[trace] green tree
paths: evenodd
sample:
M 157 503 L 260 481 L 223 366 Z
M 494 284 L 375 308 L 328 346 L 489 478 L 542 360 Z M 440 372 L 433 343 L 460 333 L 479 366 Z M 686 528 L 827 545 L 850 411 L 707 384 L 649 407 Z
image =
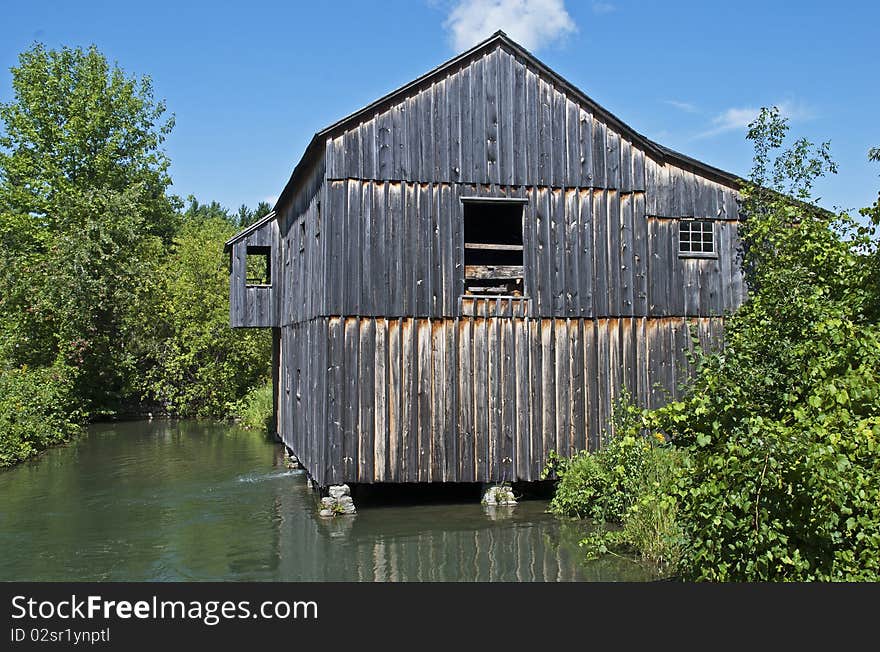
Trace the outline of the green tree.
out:
M 162 119 L 165 104 L 154 100 L 150 78 L 128 78 L 118 66 L 111 66 L 95 47 L 48 50 L 38 43 L 20 55 L 18 66 L 12 68 L 13 101 L 0 104 L 3 131 L 0 137 L 0 360 L 6 368 L 66 364 L 76 368 L 74 390 L 89 411 L 115 409 L 128 390 L 133 362 L 127 348 L 127 328 L 136 320 L 130 313 L 142 284 L 148 283 L 164 243 L 170 241 L 176 224 L 176 201 L 167 195 L 169 160 L 160 148 L 174 121 Z
M 749 130 L 756 152 L 754 174 L 743 192 L 745 262 L 750 295 L 743 307 L 726 323 L 724 352 L 704 356 L 688 397 L 653 414 L 654 425 L 668 433 L 676 445 L 689 448 L 689 461 L 677 493 L 679 522 L 687 537 L 682 571 L 690 578 L 726 581 L 807 580 L 880 580 L 880 327 L 877 323 L 877 290 L 870 281 L 877 243 L 873 229 L 844 214 L 836 215 L 810 206 L 813 181 L 826 171 L 834 171 L 826 145 L 816 147 L 801 139 L 785 149 L 787 125 L 776 110 L 764 110 Z
M 266 331 L 234 330 L 229 327 L 229 290 L 228 261 L 223 252 L 224 242 L 238 230 L 227 212 L 217 202 L 204 206 L 192 198 L 169 254 L 161 265 L 159 286 L 152 305 L 140 308 L 151 315 L 150 322 L 144 322 L 145 330 L 137 339 L 145 347 L 139 356 L 142 361 L 143 394 L 173 415 L 220 417 L 229 415 L 250 389 L 261 384 L 268 376 L 271 357 L 271 335 Z
M 250 209 L 247 205 L 243 204 L 239 207 L 236 217 L 236 223 L 239 228 L 243 229 L 262 218 L 272 211 L 272 206 L 267 202 L 261 200 L 254 209 Z

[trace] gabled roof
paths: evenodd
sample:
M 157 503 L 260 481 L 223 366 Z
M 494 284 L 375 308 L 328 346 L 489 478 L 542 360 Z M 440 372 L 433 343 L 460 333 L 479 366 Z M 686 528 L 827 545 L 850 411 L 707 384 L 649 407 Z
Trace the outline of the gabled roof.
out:
M 274 209 L 267 214 L 227 240 L 224 245 L 224 252 L 228 252 L 232 244 L 246 237 L 273 219 L 276 214 Z
M 317 155 L 323 152 L 327 137 L 335 137 L 373 115 L 384 110 L 414 92 L 431 85 L 436 80 L 445 76 L 448 71 L 479 57 L 501 45 L 536 69 L 542 75 L 561 88 L 576 101 L 589 107 L 593 114 L 644 150 L 653 158 L 661 163 L 669 161 L 683 168 L 728 185 L 737 185 L 742 181 L 740 177 L 674 151 L 651 140 L 637 132 L 544 64 L 522 46 L 499 30 L 482 42 L 412 81 L 316 133 L 308 145 L 301 159 L 294 169 L 290 178 L 275 204 L 276 209 L 291 193 L 297 180 Z

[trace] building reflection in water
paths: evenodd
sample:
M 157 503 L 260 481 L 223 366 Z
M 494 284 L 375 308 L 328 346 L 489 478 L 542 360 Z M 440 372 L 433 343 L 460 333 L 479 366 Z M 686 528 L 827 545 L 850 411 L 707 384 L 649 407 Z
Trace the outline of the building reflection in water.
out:
M 523 501 L 512 507 L 490 507 L 474 503 L 410 505 L 361 508 L 357 515 L 330 519 L 317 517 L 313 498 L 304 479 L 298 485 L 303 491 L 290 491 L 279 496 L 284 516 L 279 522 L 278 546 L 280 579 L 382 582 L 418 581 L 541 582 L 570 581 L 642 581 L 654 579 L 651 570 L 626 559 L 612 556 L 587 563 L 577 541 L 584 536 L 583 524 L 561 521 L 546 513 L 546 501 Z

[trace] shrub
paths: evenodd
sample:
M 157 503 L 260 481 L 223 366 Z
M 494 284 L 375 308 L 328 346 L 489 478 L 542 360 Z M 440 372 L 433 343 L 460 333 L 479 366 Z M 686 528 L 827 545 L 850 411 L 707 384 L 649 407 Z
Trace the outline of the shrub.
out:
M 558 515 L 593 519 L 598 521 L 621 522 L 626 511 L 636 498 L 640 486 L 646 457 L 652 446 L 650 441 L 639 434 L 641 412 L 629 402 L 629 396 L 624 396 L 615 406 L 613 420 L 613 436 L 607 433 L 603 438 L 603 445 L 598 452 L 580 451 L 570 459 L 562 458 L 551 450 L 543 477 L 555 476 L 558 480 L 554 497 L 550 505 L 550 510 Z
M 601 449 L 595 452 L 581 451 L 568 460 L 552 453 L 545 473 L 559 478 L 549 510 L 558 515 L 592 519 L 597 522 L 598 528 L 580 542 L 590 558 L 609 552 L 631 552 L 658 564 L 663 571 L 676 571 L 684 543 L 684 536 L 677 522 L 677 500 L 674 490 L 686 458 L 684 452 L 669 445 L 661 434 L 648 434 L 649 414 L 638 409 L 625 397 L 615 406 L 613 435 L 606 435 Z
M 844 214 L 833 215 L 766 189 L 765 184 L 807 202 L 812 181 L 828 166 L 827 145 L 817 149 L 802 140 L 778 156 L 768 177 L 770 151 L 780 147 L 787 128 L 777 113 L 764 111 L 749 132 L 756 145 L 756 182 L 745 187 L 743 208 L 747 218 L 742 230 L 750 295 L 747 303 L 726 323 L 724 352 L 704 357 L 689 394 L 652 415 L 677 446 L 688 448 L 691 460 L 676 489 L 679 522 L 688 539 L 681 566 L 685 578 L 719 581 L 879 580 L 880 576 L 880 328 L 877 322 L 880 307 L 875 274 L 878 249 L 875 231 Z
M 684 473 L 678 490 L 680 523 L 690 538 L 682 569 L 689 578 L 722 581 L 756 581 L 861 580 L 876 581 L 880 576 L 880 340 L 880 328 L 836 319 L 814 325 L 814 334 L 791 346 L 791 355 L 802 358 L 802 373 L 787 377 L 785 385 L 776 386 L 781 406 L 771 410 L 754 407 L 745 412 L 730 385 L 729 366 L 741 367 L 748 362 L 743 352 L 730 351 L 724 360 L 705 369 L 700 382 L 719 391 L 696 393 L 685 402 L 670 405 L 659 413 L 682 443 L 690 442 L 693 463 Z M 756 385 L 763 390 L 763 379 L 757 374 L 736 387 L 748 398 Z
M 79 410 L 74 394 L 75 372 L 69 367 L 57 364 L 51 367 L 31 368 L 24 367 L 0 371 L 0 467 L 10 466 L 35 455 L 49 447 L 67 441 L 79 431 L 83 415 Z
M 246 428 L 270 430 L 273 417 L 273 388 L 271 379 L 252 388 L 243 399 L 239 411 L 241 422 Z

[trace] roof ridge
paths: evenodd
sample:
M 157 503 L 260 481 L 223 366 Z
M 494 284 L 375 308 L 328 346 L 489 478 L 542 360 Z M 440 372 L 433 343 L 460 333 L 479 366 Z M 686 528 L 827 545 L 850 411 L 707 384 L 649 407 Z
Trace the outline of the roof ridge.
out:
M 349 126 L 364 117 L 373 115 L 384 105 L 420 86 L 444 72 L 477 56 L 481 52 L 497 44 L 505 46 L 515 55 L 525 60 L 542 75 L 549 78 L 579 102 L 588 105 L 598 117 L 640 146 L 660 162 L 665 164 L 668 159 L 683 167 L 700 172 L 728 184 L 737 184 L 743 181 L 741 177 L 675 151 L 652 140 L 637 131 L 549 67 L 523 46 L 499 29 L 490 36 L 467 50 L 451 58 L 413 80 L 389 92 L 372 102 L 315 133 L 278 198 L 273 209 L 277 208 L 289 195 L 296 179 L 308 160 L 315 155 L 318 145 L 330 135 Z

